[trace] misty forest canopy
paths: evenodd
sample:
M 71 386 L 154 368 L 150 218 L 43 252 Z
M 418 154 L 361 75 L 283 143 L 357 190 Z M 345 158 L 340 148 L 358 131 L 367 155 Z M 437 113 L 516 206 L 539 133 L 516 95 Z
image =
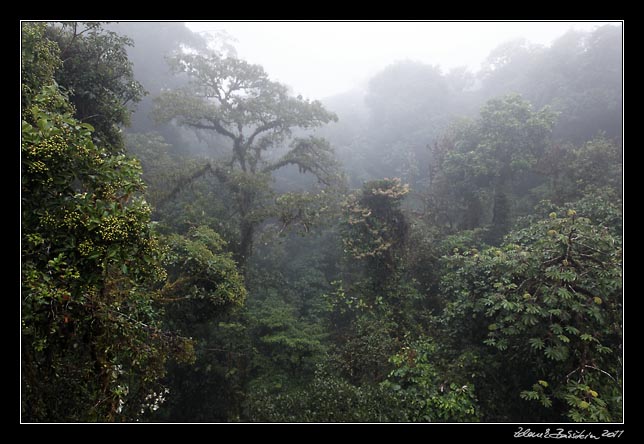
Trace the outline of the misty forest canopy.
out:
M 21 327 L 21 417 L 24 422 L 614 422 L 623 421 L 622 31 L 610 24 L 588 32 L 569 31 L 546 47 L 518 39 L 493 49 L 479 72 L 408 61 L 395 62 L 373 75 L 364 88 L 318 100 L 295 96 L 261 67 L 237 57 L 232 37 L 222 32 L 209 39 L 179 23 L 22 22 L 21 27 Z

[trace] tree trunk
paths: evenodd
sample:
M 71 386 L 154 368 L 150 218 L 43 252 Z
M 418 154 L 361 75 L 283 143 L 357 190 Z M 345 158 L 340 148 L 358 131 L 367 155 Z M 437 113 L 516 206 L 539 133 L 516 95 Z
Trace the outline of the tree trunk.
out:
M 252 220 L 251 212 L 255 196 L 253 191 L 241 188 L 240 191 L 239 201 L 238 199 L 240 216 L 239 229 L 240 240 L 238 250 L 236 254 L 236 259 L 241 270 L 246 274 L 246 264 L 252 253 L 253 247 L 253 239 L 256 226 L 256 222 Z
M 253 244 L 253 239 L 255 228 L 255 224 L 244 217 L 240 223 L 240 239 L 239 250 L 236 258 L 240 268 L 246 273 L 246 263 L 252 254 Z

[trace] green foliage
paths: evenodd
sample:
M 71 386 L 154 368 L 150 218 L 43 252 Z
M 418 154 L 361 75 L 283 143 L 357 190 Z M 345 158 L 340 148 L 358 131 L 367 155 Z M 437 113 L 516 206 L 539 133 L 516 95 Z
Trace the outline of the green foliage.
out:
M 194 339 L 194 355 L 190 366 L 184 364 L 170 365 L 163 381 L 171 393 L 166 406 L 152 420 L 191 421 L 228 420 L 233 409 L 231 399 L 235 399 L 237 388 L 237 372 L 246 367 L 245 352 L 247 345 L 244 341 L 245 326 L 236 321 L 233 314 L 242 307 L 247 296 L 244 281 L 231 254 L 225 251 L 226 244 L 218 234 L 206 226 L 191 227 L 185 235 L 173 233 L 163 239 L 165 250 L 163 262 L 169 276 L 159 290 L 157 300 L 165 305 L 164 321 L 168 328 Z M 230 398 L 227 404 L 221 400 L 226 397 Z M 224 390 L 220 388 L 224 384 L 228 387 Z
M 591 220 L 594 224 L 604 227 L 614 238 L 621 238 L 623 234 L 623 216 L 622 201 L 611 188 L 598 188 L 576 201 L 568 202 L 562 205 L 558 205 L 549 200 L 543 200 L 536 206 L 533 214 L 519 219 L 517 226 L 522 227 L 526 227 L 546 217 L 557 217 L 558 214 L 568 214 L 569 211 L 574 211 L 575 215 Z
M 142 178 L 146 185 L 146 198 L 155 209 L 161 207 L 168 192 L 168 183 L 176 181 L 183 175 L 188 174 L 189 162 L 171 154 L 171 147 L 159 133 L 147 133 L 143 134 L 129 133 L 124 137 L 127 153 L 137 158 L 142 165 Z
M 443 254 L 441 250 L 441 237 L 440 229 L 415 216 L 411 221 L 408 241 L 405 256 L 405 273 L 407 282 L 414 285 L 418 294 L 417 298 L 419 303 L 415 308 L 419 313 L 428 314 L 442 306 L 442 299 L 438 294 L 438 283 L 441 271 L 440 264 L 440 258 Z M 451 247 L 446 251 L 452 251 Z
M 302 383 L 312 377 L 314 366 L 325 347 L 322 323 L 311 320 L 322 311 L 316 301 L 320 286 L 325 287 L 327 282 L 323 275 L 317 277 L 314 263 L 308 266 L 296 259 L 305 249 L 293 251 L 279 262 L 280 245 L 294 240 L 287 236 L 287 228 L 300 227 L 303 233 L 313 233 L 337 208 L 335 193 L 326 188 L 315 194 L 311 192 L 274 194 L 269 189 L 269 175 L 260 173 L 252 175 L 239 170 L 230 170 L 223 164 L 213 162 L 211 169 L 200 171 L 199 163 L 171 156 L 160 137 L 149 134 L 136 135 L 128 140 L 130 148 L 144 159 L 144 169 L 162 206 L 158 209 L 159 225 L 167 233 L 171 246 L 169 272 L 180 265 L 177 277 L 172 276 L 162 291 L 174 290 L 174 279 L 179 280 L 176 289 L 197 289 L 193 263 L 200 270 L 205 262 L 200 251 L 187 243 L 193 230 L 190 226 L 199 220 L 224 232 L 232 245 L 240 241 L 234 227 L 235 219 L 226 215 L 235 212 L 236 199 L 247 192 L 256 202 L 246 218 L 256 224 L 269 218 L 274 225 L 265 228 L 256 258 L 247 270 L 248 302 L 245 309 L 227 311 L 210 303 L 207 298 L 202 302 L 191 297 L 175 301 L 166 307 L 166 320 L 171 327 L 196 339 L 196 361 L 193 367 L 171 366 L 166 382 L 173 394 L 164 410 L 160 411 L 157 418 L 165 420 L 238 420 L 246 417 L 241 405 L 246 395 L 265 390 L 273 391 Z M 178 182 L 193 171 L 202 174 L 201 179 L 187 184 L 170 200 L 164 198 L 168 193 L 168 182 Z M 254 264 L 269 254 L 267 262 L 259 268 Z M 287 278 L 283 275 L 288 268 L 297 268 Z M 164 297 L 168 302 L 182 297 L 180 290 L 176 297 Z M 307 263 L 315 258 L 315 254 L 306 254 Z M 180 236 L 172 231 L 185 231 L 189 234 Z M 275 233 L 280 233 L 279 242 L 275 242 Z M 182 252 L 175 258 L 172 251 Z
M 262 208 L 263 198 L 269 188 L 267 182 L 272 172 L 289 165 L 296 165 L 302 173 L 312 172 L 319 181 L 328 185 L 338 177 L 330 146 L 324 140 L 312 137 L 294 139 L 285 155 L 269 162 L 267 158 L 292 136 L 292 130 L 296 128 L 308 129 L 336 120 L 337 116 L 325 110 L 320 102 L 291 97 L 286 86 L 271 80 L 261 66 L 251 64 L 231 56 L 227 57 L 212 50 L 199 53 L 179 53 L 169 60 L 175 72 L 185 72 L 191 80 L 189 86 L 161 93 L 154 113 L 159 122 L 174 122 L 199 132 L 203 131 L 222 136 L 232 145 L 230 153 L 223 161 L 226 167 L 209 167 L 232 192 L 238 218 L 238 236 L 237 259 L 243 267 L 251 255 L 257 226 L 268 218 Z
M 621 365 L 620 361 L 622 313 L 621 285 L 621 240 L 610 235 L 607 230 L 576 214 L 575 210 L 569 209 L 563 217 L 553 212 L 548 218 L 509 235 L 501 248 L 491 248 L 478 252 L 469 251 L 453 254 L 449 259 L 450 271 L 443 279 L 444 292 L 454 296 L 446 311 L 446 322 L 457 324 L 459 319 L 471 317 L 476 320 L 470 327 L 462 326 L 471 332 L 467 336 L 481 340 L 487 345 L 503 353 L 506 372 L 515 367 L 527 377 L 548 381 L 548 398 L 566 399 L 575 382 L 599 387 L 600 399 L 608 398 L 601 415 L 615 419 L 621 416 L 619 401 Z M 584 416 L 582 412 L 553 405 L 552 418 L 590 419 L 595 413 Z M 545 396 L 533 387 L 532 391 L 523 391 L 523 398 L 538 400 L 548 408 Z
M 160 132 L 168 143 L 172 145 L 175 153 L 179 152 L 183 154 L 195 153 L 195 145 L 201 144 L 199 140 L 179 129 L 168 125 L 161 127 L 154 122 L 151 113 L 154 105 L 153 101 L 160 93 L 162 89 L 171 89 L 184 85 L 188 81 L 185 77 L 173 75 L 165 58 L 181 48 L 204 49 L 210 42 L 206 41 L 208 34 L 202 33 L 194 33 L 182 22 L 124 22 L 110 22 L 103 25 L 104 29 L 115 32 L 120 35 L 129 37 L 135 44 L 126 46 L 129 59 L 132 63 L 132 69 L 135 79 L 140 82 L 148 93 L 138 103 L 131 117 L 131 123 L 128 127 L 128 132 L 147 133 L 154 131 Z
M 534 112 L 529 102 L 515 94 L 499 99 L 492 99 L 481 109 L 479 118 L 475 121 L 464 121 L 453 127 L 443 141 L 435 146 L 432 151 L 431 184 L 428 199 L 435 223 L 452 229 L 471 229 L 491 225 L 488 242 L 498 243 L 511 226 L 512 214 L 511 198 L 516 194 L 514 188 L 523 188 L 522 180 L 535 169 L 538 161 L 546 149 L 554 122 L 554 114 L 547 109 Z
M 605 400 L 598 392 L 593 390 L 587 383 L 571 382 L 565 386 L 565 391 L 562 396 L 569 408 L 568 417 L 575 422 L 614 422 L 622 416 L 622 395 L 620 391 L 614 389 L 604 394 Z M 595 380 L 593 382 L 597 383 L 599 381 Z
M 365 183 L 360 193 L 350 196 L 345 205 L 346 221 L 344 228 L 343 242 L 346 252 L 355 259 L 367 259 L 369 263 L 369 268 L 377 274 L 392 271 L 396 264 L 396 256 L 404 245 L 407 236 L 408 228 L 405 218 L 400 209 L 401 200 L 409 191 L 409 186 L 401 184 L 400 179 L 396 178 Z
M 341 190 L 336 187 L 331 188 L 321 189 L 316 193 L 306 191 L 302 192 L 288 192 L 281 194 L 274 199 L 274 206 L 270 211 L 278 219 L 280 226 L 276 227 L 278 235 L 283 235 L 287 229 L 297 227 L 297 232 L 304 235 L 310 233 L 315 229 L 327 225 L 331 225 L 339 212 L 339 197 Z
M 565 164 L 573 169 L 568 176 L 570 180 L 574 183 L 574 188 L 578 190 L 582 195 L 589 194 L 598 188 L 611 188 L 621 195 L 621 183 L 623 166 L 622 151 L 618 145 L 600 136 L 584 144 L 572 152 L 573 157 Z
M 438 370 L 437 346 L 427 339 L 421 339 L 409 346 L 405 346 L 390 359 L 395 366 L 388 378 L 382 385 L 394 391 L 401 399 L 410 421 L 417 422 L 471 422 L 479 420 L 478 407 L 473 384 L 462 379 L 456 375 L 446 374 Z
M 619 123 L 618 27 L 603 27 L 592 33 L 570 33 L 546 48 L 513 41 L 493 52 L 480 76 L 481 89 L 472 89 L 474 77 L 461 68 L 444 75 L 439 68 L 410 62 L 396 63 L 373 78 L 364 94 L 358 91 L 324 103 L 348 114 L 341 128 L 322 128 L 314 137 L 304 132 L 338 119 L 319 102 L 291 96 L 287 87 L 271 80 L 262 67 L 238 59 L 225 34 L 208 43 L 180 24 L 25 23 L 21 24 L 22 296 L 22 417 L 24 421 L 341 422 L 619 422 L 623 419 L 622 164 Z M 145 95 L 125 51 L 138 55 L 137 77 L 158 96 L 153 114 L 163 126 L 153 129 L 147 118 L 153 100 L 145 101 L 137 119 L 138 132 L 121 139 L 120 127 L 129 121 L 129 107 Z M 332 134 L 349 175 L 345 177 L 324 135 Z M 476 116 L 458 121 L 438 137 L 454 114 Z M 113 30 L 126 30 L 138 43 L 117 34 Z M 345 187 L 345 179 L 359 188 L 351 194 Z M 552 145 L 553 135 L 569 141 Z M 162 61 L 170 52 L 170 70 Z M 490 97 L 477 114 L 474 107 Z
M 49 24 L 46 29 L 46 35 L 49 40 L 58 44 L 63 65 L 55 72 L 55 78 L 58 84 L 69 93 L 69 98 L 75 109 L 75 117 L 80 121 L 91 124 L 95 129 L 92 136 L 94 141 L 107 148 L 122 152 L 121 126 L 129 123 L 130 111 L 127 105 L 137 103 L 145 94 L 142 85 L 134 79 L 132 65 L 127 56 L 127 47 L 133 44 L 132 40 L 105 29 L 100 22 L 63 22 Z
M 138 162 L 123 156 L 114 156 L 93 144 L 91 125 L 78 122 L 71 114 L 72 108 L 53 83 L 47 82 L 22 115 L 22 263 L 23 419 L 30 421 L 108 421 L 132 419 L 140 415 L 143 402 L 151 392 L 159 392 L 158 379 L 164 374 L 166 358 L 190 359 L 191 341 L 163 331 L 151 295 L 151 286 L 166 275 L 159 262 L 160 250 L 149 224 L 150 208 L 140 195 L 143 189 Z
M 276 394 L 270 394 L 265 391 L 253 393 L 248 402 L 249 417 L 258 422 L 321 422 L 325 423 L 342 422 L 386 422 L 407 421 L 401 404 L 392 391 L 378 386 L 366 386 L 358 387 L 320 368 L 317 372 L 312 382 L 304 388 L 297 389 Z
M 192 311 L 198 320 L 206 320 L 212 317 L 226 306 L 242 306 L 246 296 L 246 289 L 231 254 L 223 252 L 226 244 L 217 233 L 207 227 L 200 226 L 193 228 L 184 236 L 177 234 L 169 235 L 166 241 L 168 250 L 164 257 L 163 262 L 168 274 L 168 280 L 161 289 L 162 300 L 166 302 L 178 302 L 186 309 Z
M 325 335 L 321 325 L 300 318 L 296 308 L 272 294 L 267 296 L 265 300 L 258 300 L 249 305 L 249 333 L 252 339 L 256 353 L 253 364 L 255 377 L 250 386 L 259 389 L 266 388 L 279 391 L 284 387 L 291 387 L 313 375 L 315 367 L 325 349 L 323 342 Z
M 241 174 L 233 174 L 221 165 L 206 163 L 202 160 L 178 155 L 160 133 L 131 133 L 126 135 L 126 143 L 128 151 L 140 160 L 143 168 L 143 178 L 147 184 L 146 196 L 155 209 L 153 216 L 160 231 L 168 234 L 173 232 L 186 233 L 194 226 L 210 226 L 233 247 L 240 242 L 238 228 L 234 216 L 235 208 L 234 191 L 239 191 L 241 187 L 252 190 L 254 184 L 257 190 L 266 190 L 266 176 L 258 177 L 255 183 L 244 182 Z M 262 204 L 270 198 L 270 194 L 266 193 L 258 196 Z M 228 187 L 222 187 L 222 182 Z
M 239 309 L 234 306 L 224 307 L 218 312 L 208 317 L 201 315 L 198 311 L 198 306 L 191 310 L 191 304 L 174 303 L 167 306 L 164 321 L 169 325 L 192 337 L 195 344 L 194 349 L 195 360 L 187 365 L 183 363 L 170 363 L 163 383 L 171 390 L 167 401 L 150 420 L 157 422 L 224 422 L 234 420 L 240 416 L 239 406 L 244 398 L 247 371 L 249 364 L 251 351 L 244 321 L 239 319 L 236 313 Z
M 622 181 L 623 165 L 622 150 L 620 146 L 601 135 L 579 146 L 569 145 L 555 145 L 546 152 L 544 157 L 540 162 L 539 169 L 549 177 L 548 187 L 544 191 L 545 196 L 558 204 L 571 202 L 592 194 L 610 194 L 610 201 L 621 200 L 622 192 Z
M 400 346 L 400 339 L 398 335 L 398 325 L 386 314 L 381 313 L 381 308 L 380 313 L 372 312 L 359 315 L 353 321 L 348 329 L 342 330 L 343 340 L 335 349 L 336 355 L 333 359 L 336 370 L 353 384 L 366 385 L 371 385 L 381 382 L 386 378 L 392 367 L 388 359 Z
M 345 217 L 340 227 L 347 266 L 342 280 L 333 281 L 334 291 L 327 293 L 325 297 L 328 307 L 328 320 L 334 345 L 330 360 L 335 371 L 353 384 L 358 384 L 366 390 L 374 390 L 377 384 L 383 381 L 392 369 L 389 359 L 400 347 L 402 337 L 411 330 L 419 329 L 413 306 L 421 297 L 416 287 L 418 283 L 412 278 L 407 281 L 404 268 L 409 230 L 407 219 L 400 206 L 410 188 L 396 178 L 365 183 L 362 190 L 350 196 L 344 207 Z
M 44 38 L 46 26 L 44 23 L 23 22 L 21 25 L 21 104 L 23 113 L 31 104 L 32 97 L 39 93 L 42 87 L 51 84 L 55 73 L 62 63 L 59 56 L 60 50 L 56 43 Z
M 558 138 L 576 143 L 580 143 L 595 137 L 598 131 L 605 131 L 611 139 L 621 137 L 622 79 L 622 30 L 620 26 L 604 25 L 590 32 L 570 31 L 557 39 L 548 47 L 533 45 L 524 40 L 518 40 L 506 43 L 492 51 L 481 73 L 481 91 L 485 97 L 495 97 L 510 91 L 517 91 L 538 106 L 550 105 L 560 115 L 553 134 Z
M 494 166 L 493 174 L 497 176 L 507 174 L 518 174 L 527 170 L 534 166 L 539 156 L 543 153 L 555 120 L 555 115 L 547 108 L 534 112 L 530 103 L 518 95 L 512 94 L 500 99 L 492 99 L 481 109 L 478 124 L 478 129 L 480 136 L 478 147 Z M 511 171 L 505 170 L 511 167 Z
M 544 407 L 548 408 L 552 406 L 552 401 L 548 395 L 545 390 L 548 386 L 547 382 L 543 380 L 539 380 L 538 382 L 532 386 L 532 390 L 525 390 L 520 393 L 521 399 L 532 401 L 539 401 Z
M 341 178 L 338 173 L 339 165 L 334 157 L 334 152 L 329 143 L 325 140 L 310 135 L 308 138 L 296 138 L 291 142 L 289 151 L 278 161 L 265 167 L 263 171 L 274 171 L 286 165 L 296 165 L 300 173 L 310 172 L 315 175 L 318 181 L 328 186 L 333 184 L 339 182 Z
M 273 148 L 291 134 L 291 129 L 315 127 L 338 118 L 326 111 L 319 102 L 290 97 L 285 86 L 270 80 L 261 66 L 251 64 L 233 57 L 223 57 L 215 52 L 203 54 L 180 54 L 171 59 L 171 65 L 178 72 L 186 72 L 192 80 L 190 87 L 164 93 L 159 98 L 155 113 L 160 121 L 178 120 L 180 124 L 199 130 L 213 131 L 227 137 L 234 143 L 231 164 L 236 164 L 244 171 L 256 172 L 260 166 L 259 162 L 264 151 Z M 294 149 L 303 150 L 296 145 Z M 213 98 L 214 102 L 207 99 Z

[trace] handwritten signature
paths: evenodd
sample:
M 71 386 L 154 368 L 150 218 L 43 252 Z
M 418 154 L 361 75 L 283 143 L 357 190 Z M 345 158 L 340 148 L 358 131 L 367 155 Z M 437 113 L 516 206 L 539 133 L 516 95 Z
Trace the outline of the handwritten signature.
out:
M 543 432 L 534 432 L 528 428 L 519 427 L 518 430 L 514 434 L 514 438 L 532 438 L 555 439 L 590 439 L 613 438 L 619 438 L 623 434 L 624 430 L 618 430 L 612 431 L 608 430 L 604 430 L 600 436 L 595 435 L 593 432 L 586 432 L 586 430 L 566 430 L 562 428 L 558 428 L 553 431 L 548 428 Z

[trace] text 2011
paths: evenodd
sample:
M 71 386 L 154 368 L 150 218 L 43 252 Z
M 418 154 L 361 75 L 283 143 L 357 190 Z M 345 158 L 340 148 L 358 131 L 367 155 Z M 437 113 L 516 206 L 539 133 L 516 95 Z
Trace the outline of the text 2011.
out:
M 625 430 L 616 430 L 614 431 L 604 430 L 601 436 L 604 438 L 617 438 L 621 437 L 624 431 Z

